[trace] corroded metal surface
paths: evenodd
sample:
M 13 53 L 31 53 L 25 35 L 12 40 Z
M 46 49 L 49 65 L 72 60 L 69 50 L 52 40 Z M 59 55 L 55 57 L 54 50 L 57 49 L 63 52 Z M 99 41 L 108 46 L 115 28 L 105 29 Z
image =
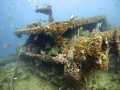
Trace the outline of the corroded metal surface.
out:
M 34 11 L 37 13 L 40 12 L 38 13 L 43 13 L 47 15 L 51 15 L 52 13 L 52 6 L 48 5 L 47 7 L 42 8 L 38 8 Z
M 28 57 L 42 61 L 51 63 L 58 63 L 64 65 L 64 76 L 70 80 L 68 81 L 74 82 L 72 83 L 76 85 L 80 84 L 80 82 L 81 80 L 87 82 L 86 74 L 89 73 L 93 72 L 96 70 L 106 69 L 108 68 L 109 54 L 112 53 L 119 55 L 120 49 L 119 41 L 120 33 L 120 29 L 118 26 L 115 31 L 109 31 L 101 32 L 97 30 L 93 30 L 90 37 L 84 37 L 78 36 L 71 39 L 69 43 L 63 45 L 62 50 L 62 52 L 55 56 L 54 56 L 47 54 L 38 54 L 30 53 L 26 51 L 23 52 L 19 52 L 22 50 L 18 50 L 19 54 L 20 53 L 21 57 Z M 117 53 L 114 52 L 119 52 Z
M 79 87 L 79 86 L 84 83 L 82 82 L 87 83 L 88 80 L 87 77 L 88 74 L 92 74 L 96 71 L 99 70 L 103 70 L 108 68 L 109 58 L 109 54 L 114 54 L 118 56 L 120 55 L 120 26 L 119 26 L 113 31 L 105 31 L 108 30 L 104 27 L 103 23 L 104 30 L 105 28 L 104 32 L 98 31 L 100 30 L 95 30 L 95 25 L 99 22 L 103 22 L 103 20 L 106 24 L 106 18 L 103 14 L 103 16 L 97 16 L 90 18 L 86 18 L 78 19 L 71 21 L 58 21 L 50 23 L 44 26 L 39 26 L 31 28 L 28 28 L 18 29 L 13 32 L 18 36 L 21 36 L 22 34 L 26 34 L 30 35 L 26 43 L 24 45 L 23 43 L 18 45 L 17 48 L 18 53 L 22 59 L 26 60 L 35 61 L 41 61 L 47 63 L 51 63 L 58 64 L 62 65 L 63 72 L 62 74 L 69 80 L 72 85 Z M 92 30 L 86 30 L 85 28 L 89 26 Z M 85 30 L 84 32 L 81 30 Z M 77 33 L 73 32 L 77 31 Z M 57 66 L 54 68 L 58 68 Z M 91 25 L 94 24 L 93 26 Z
M 49 20 L 48 18 L 49 23 L 54 21 L 54 19 L 52 15 L 52 6 L 48 5 L 47 7 L 41 8 L 37 8 L 35 11 L 36 13 L 40 12 L 38 13 L 42 13 L 48 15 L 49 15 Z
M 63 33 L 67 31 L 69 29 L 73 29 L 77 27 L 81 27 L 79 26 L 84 25 L 92 23 L 97 23 L 98 22 L 106 19 L 107 18 L 103 15 L 104 16 L 96 16 L 91 18 L 87 18 L 77 19 L 71 22 L 72 21 L 56 21 L 48 24 L 44 26 L 43 25 L 41 26 L 36 27 L 32 28 L 28 28 L 18 29 L 14 31 L 14 34 L 18 36 L 21 36 L 23 34 L 28 34 L 31 35 L 29 34 L 37 35 L 41 33 L 44 33 L 48 35 L 54 35 L 59 31 L 57 30 L 62 29 L 64 30 L 60 33 Z

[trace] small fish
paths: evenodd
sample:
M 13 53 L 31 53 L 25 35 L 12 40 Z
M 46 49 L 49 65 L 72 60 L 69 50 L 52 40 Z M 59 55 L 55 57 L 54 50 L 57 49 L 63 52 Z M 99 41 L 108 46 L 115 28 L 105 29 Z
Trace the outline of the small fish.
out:
M 14 77 L 16 78 L 12 78 L 15 80 L 17 80 L 17 77 Z
M 1 29 L 3 29 L 4 25 L 3 26 L 2 24 Z
M 115 4 L 115 6 L 118 6 L 118 4 Z
M 48 22 L 45 20 L 43 20 L 43 22 Z
M 99 21 L 96 25 L 95 29 L 98 30 L 100 30 L 100 28 L 102 24 L 102 22 L 99 23 Z
M 11 7 L 8 7 L 9 10 L 11 10 Z
M 72 21 L 76 19 L 77 17 L 78 19 L 78 16 L 74 16 L 72 13 L 70 16 L 70 20 L 68 21 Z
M 42 22 L 48 22 L 42 18 L 43 19 L 41 19 L 37 21 L 41 23 Z
M 26 17 L 22 18 L 25 19 L 26 19 Z
M 23 5 L 19 3 L 18 5 Z
M 30 4 L 32 1 L 33 0 L 29 0 L 28 3 Z
M 38 38 L 38 36 L 35 36 L 34 40 L 37 40 Z
M 12 46 L 10 44 L 6 44 L 5 43 L 4 48 L 10 48 Z
M 70 19 L 74 17 L 74 15 L 72 13 L 70 16 Z
M 39 2 L 36 6 L 36 10 L 38 8 L 39 4 Z
M 45 48 L 46 49 L 50 49 L 51 47 L 52 46 L 48 43 L 46 43 Z
M 8 14 L 8 16 L 11 16 L 11 14 Z
M 43 8 L 44 7 L 48 6 L 48 4 L 43 4 Z
M 10 26 L 13 27 L 13 25 Z

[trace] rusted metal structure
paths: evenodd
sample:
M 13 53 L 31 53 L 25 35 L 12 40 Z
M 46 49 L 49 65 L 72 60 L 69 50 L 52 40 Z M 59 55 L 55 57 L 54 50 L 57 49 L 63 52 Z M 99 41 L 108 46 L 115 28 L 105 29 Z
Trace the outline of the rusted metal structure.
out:
M 87 77 L 90 74 L 94 73 L 94 71 L 99 70 L 106 69 L 108 68 L 109 54 L 112 53 L 117 54 L 115 55 L 119 56 L 120 48 L 119 42 L 120 32 L 120 27 L 117 27 L 115 31 L 106 31 L 107 29 L 107 23 L 106 18 L 103 14 L 102 16 L 97 16 L 89 18 L 86 18 L 76 19 L 72 21 L 57 21 L 49 23 L 45 25 L 37 26 L 30 28 L 29 27 L 15 30 L 14 32 L 19 38 L 23 34 L 25 34 L 30 35 L 28 39 L 25 44 L 20 44 L 17 46 L 17 50 L 21 58 L 27 62 L 27 63 L 32 62 L 32 65 L 35 66 L 37 65 L 43 73 L 47 75 L 48 76 L 43 78 L 47 78 L 52 76 L 51 81 L 52 82 L 60 86 L 64 85 L 69 83 L 65 81 L 63 79 L 68 80 L 70 85 L 71 83 L 74 87 L 74 89 L 79 90 L 79 88 L 83 88 L 86 84 L 88 80 Z M 102 27 L 100 27 L 100 32 L 99 30 L 95 30 L 96 24 L 102 22 Z M 61 76 L 61 79 L 58 74 L 58 72 Z M 38 71 L 39 75 L 42 75 L 39 73 Z M 59 80 L 63 80 L 62 82 Z M 65 85 L 64 88 L 66 88 Z

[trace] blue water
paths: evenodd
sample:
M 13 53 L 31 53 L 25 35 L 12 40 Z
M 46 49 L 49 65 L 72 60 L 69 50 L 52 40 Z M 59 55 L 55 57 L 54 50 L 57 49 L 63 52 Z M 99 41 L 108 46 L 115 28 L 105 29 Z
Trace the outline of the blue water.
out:
M 8 55 L 13 52 L 16 52 L 16 45 L 22 42 L 25 42 L 28 37 L 27 35 L 23 35 L 23 37 L 21 38 L 19 38 L 12 32 L 16 29 L 14 28 L 25 28 L 27 24 L 32 22 L 36 22 L 40 19 L 48 20 L 48 16 L 40 13 L 35 13 L 35 9 L 37 4 L 39 4 L 39 8 L 45 7 L 47 5 L 51 5 L 52 7 L 54 20 L 56 21 L 69 20 L 70 18 L 70 14 L 74 14 L 74 16 L 77 16 L 78 14 L 78 18 L 87 17 L 91 17 L 99 15 L 106 15 L 107 19 L 107 21 L 116 27 L 120 25 L 120 0 L 31 0 L 31 4 L 30 2 L 29 4 L 30 0 L 0 0 L 0 58 L 2 58 Z M 5 43 L 6 44 L 11 44 L 11 47 L 9 48 L 4 48 Z M 44 22 L 43 25 L 47 24 L 47 22 Z

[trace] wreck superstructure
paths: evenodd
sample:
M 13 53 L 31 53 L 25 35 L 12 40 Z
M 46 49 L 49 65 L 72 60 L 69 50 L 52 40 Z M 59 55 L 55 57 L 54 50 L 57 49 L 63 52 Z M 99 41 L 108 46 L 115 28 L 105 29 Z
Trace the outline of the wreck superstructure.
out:
M 33 66 L 38 67 L 36 70 L 41 71 L 37 73 L 46 79 L 49 78 L 51 82 L 57 84 L 57 85 L 62 87 L 64 83 L 66 86 L 63 86 L 64 89 L 68 84 L 72 84 L 74 86 L 72 87 L 68 86 L 68 88 L 72 88 L 75 90 L 81 90 L 80 88 L 86 87 L 87 90 L 87 88 L 88 76 L 98 70 L 103 70 L 108 68 L 109 62 L 109 56 L 110 54 L 114 54 L 119 57 L 120 53 L 120 46 L 119 42 L 120 36 L 120 29 L 119 25 L 114 31 L 107 31 L 107 21 L 105 15 L 100 15 L 102 16 L 97 16 L 89 18 L 86 18 L 76 19 L 72 21 L 67 20 L 65 21 L 56 21 L 49 23 L 45 25 L 40 25 L 39 22 L 28 24 L 27 28 L 20 29 L 14 30 L 14 34 L 21 38 L 22 34 L 25 34 L 30 35 L 25 44 L 20 44 L 17 46 L 17 50 L 20 57 L 21 58 L 29 65 Z M 102 27 L 101 25 L 100 30 L 95 30 L 96 24 L 102 22 Z M 33 27 L 29 27 L 29 25 L 33 25 Z M 45 75 L 41 74 L 42 71 Z M 68 82 L 64 81 L 68 79 Z

